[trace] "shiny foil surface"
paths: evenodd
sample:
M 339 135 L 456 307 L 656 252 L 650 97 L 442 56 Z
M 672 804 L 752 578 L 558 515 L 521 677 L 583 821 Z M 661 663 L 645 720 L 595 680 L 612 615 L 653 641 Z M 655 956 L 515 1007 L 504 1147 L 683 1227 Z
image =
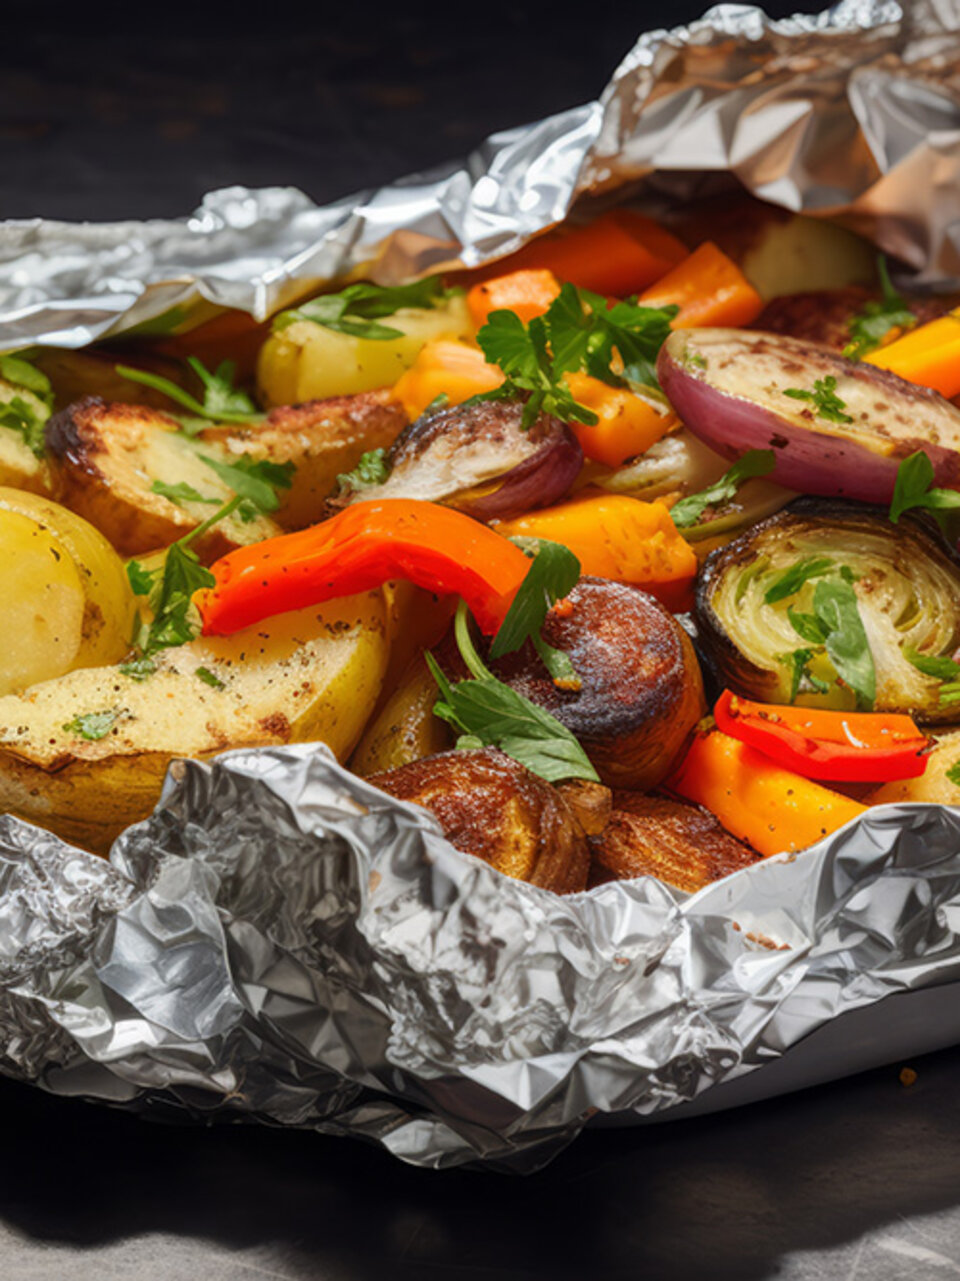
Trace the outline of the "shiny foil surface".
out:
M 341 768 L 321 745 L 234 751 L 209 764 L 176 762 L 154 816 L 121 835 L 107 863 L 11 817 L 0 818 L 0 1071 L 58 1093 L 209 1120 L 254 1120 L 368 1138 L 410 1163 L 435 1167 L 471 1162 L 527 1171 L 541 1165 L 589 1123 L 660 1119 L 718 1101 L 760 1097 L 783 1065 L 801 1063 L 786 1089 L 902 1053 L 887 1011 L 960 982 L 960 810 L 930 805 L 881 806 L 803 855 L 768 859 L 688 898 L 647 877 L 563 898 L 510 879 L 450 847 L 427 812 L 387 797 Z M 643 35 L 598 102 L 493 137 L 464 163 L 319 208 L 293 189 L 214 191 L 188 220 L 77 226 L 39 220 L 0 225 L 0 350 L 37 342 L 76 347 L 148 320 L 187 314 L 202 301 L 266 316 L 312 287 L 359 270 L 382 282 L 498 257 L 562 218 L 580 196 L 607 199 L 641 190 L 688 196 L 725 173 L 768 201 L 809 213 L 842 218 L 912 265 L 931 286 L 960 279 L 960 6 L 952 0 L 848 0 L 822 15 L 772 22 L 751 6 L 721 5 L 687 28 Z M 960 1035 L 948 1022 L 917 1023 L 915 1053 Z M 827 1065 L 802 1055 L 836 1027 Z

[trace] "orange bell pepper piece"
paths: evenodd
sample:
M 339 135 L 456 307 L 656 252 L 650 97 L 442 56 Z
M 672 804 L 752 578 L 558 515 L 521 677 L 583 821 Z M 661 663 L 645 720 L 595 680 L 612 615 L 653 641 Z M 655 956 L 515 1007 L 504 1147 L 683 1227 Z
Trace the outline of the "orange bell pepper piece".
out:
M 473 322 L 478 329 L 486 323 L 492 311 L 504 309 L 515 312 L 525 324 L 535 317 L 545 313 L 560 292 L 560 285 L 553 273 L 543 269 L 528 269 L 511 272 L 477 284 L 467 294 L 467 304 Z
M 754 748 L 715 729 L 697 734 L 683 762 L 665 784 L 671 791 L 710 810 L 730 833 L 749 844 L 763 856 L 804 850 L 867 811 L 865 806 L 782 767 Z
M 437 397 L 443 395 L 451 405 L 459 404 L 477 394 L 492 390 L 503 382 L 504 376 L 498 368 L 488 364 L 481 349 L 451 340 L 436 340 L 425 345 L 410 368 L 402 375 L 394 387 L 394 395 L 400 401 L 412 421 L 420 416 Z
M 618 388 L 585 374 L 577 372 L 564 375 L 574 399 L 597 414 L 598 423 L 590 425 L 573 422 L 570 426 L 580 443 L 586 458 L 617 468 L 627 460 L 644 452 L 676 425 L 678 418 L 668 409 L 658 407 L 626 388 Z
M 907 332 L 892 342 L 866 355 L 863 361 L 888 370 L 911 382 L 932 388 L 948 399 L 960 394 L 960 308 Z
M 558 228 L 537 238 L 521 249 L 483 270 L 481 279 L 523 269 L 546 269 L 558 279 L 600 294 L 621 298 L 636 294 L 661 277 L 688 254 L 687 248 L 678 238 L 651 219 L 632 210 L 618 209 L 604 214 L 587 225 Z M 459 278 L 472 283 L 479 277 L 477 272 Z
M 496 633 L 532 563 L 519 548 L 498 536 L 493 530 L 465 515 L 433 503 L 416 500 L 388 499 L 354 503 L 331 519 L 309 528 L 235 549 L 212 565 L 215 585 L 194 595 L 206 635 L 228 635 L 271 616 L 376 588 L 393 579 L 402 579 L 440 595 L 455 593 L 464 598 L 485 635 Z
M 709 240 L 700 246 L 640 296 L 639 303 L 652 307 L 679 305 L 680 311 L 672 322 L 672 328 L 711 327 L 739 327 L 749 325 L 761 312 L 764 302 L 733 261 Z
M 698 563 L 695 553 L 674 527 L 667 507 L 661 502 L 647 502 L 621 495 L 601 494 L 580 496 L 557 505 L 495 524 L 495 530 L 506 537 L 524 536 L 547 539 L 565 545 L 579 558 L 583 574 L 631 584 L 642 588 L 675 612 L 688 608 Z

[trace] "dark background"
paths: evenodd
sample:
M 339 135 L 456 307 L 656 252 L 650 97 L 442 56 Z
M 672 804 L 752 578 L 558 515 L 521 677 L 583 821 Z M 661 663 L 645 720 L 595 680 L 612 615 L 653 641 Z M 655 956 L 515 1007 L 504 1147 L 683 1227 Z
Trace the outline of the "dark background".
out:
M 712 1118 L 585 1136 L 547 1170 L 529 1178 L 409 1170 L 379 1152 L 347 1141 L 255 1128 L 175 1129 L 1 1082 L 0 1277 L 21 1278 L 320 1278 L 329 1281 L 363 1278 L 727 1278 L 939 1278 L 960 1271 L 960 1052 L 946 1052 L 913 1062 L 919 1080 L 905 1089 L 896 1064 L 844 1082 Z M 200 2 L 139 8 L 44 4 L 5 26 L 0 50 L 0 217 L 138 218 L 187 214 L 207 189 L 230 184 L 294 184 L 322 202 L 462 154 L 493 132 L 595 97 L 640 29 L 689 20 L 700 4 L 514 4 L 507 12 L 462 5 L 282 5 L 201 7 Z

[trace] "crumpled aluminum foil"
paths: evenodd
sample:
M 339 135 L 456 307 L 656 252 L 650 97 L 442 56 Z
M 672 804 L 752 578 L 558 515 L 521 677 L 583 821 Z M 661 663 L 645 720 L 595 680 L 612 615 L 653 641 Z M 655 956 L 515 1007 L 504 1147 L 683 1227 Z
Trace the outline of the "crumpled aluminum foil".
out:
M 880 807 L 801 856 L 767 860 L 687 898 L 648 878 L 561 898 L 505 877 L 448 845 L 430 815 L 377 793 L 316 745 L 231 752 L 211 764 L 176 763 L 155 814 L 120 837 L 107 863 L 13 818 L 0 818 L 0 1071 L 53 1090 L 150 1112 L 162 1107 L 209 1119 L 251 1119 L 367 1138 L 420 1166 L 480 1162 L 519 1170 L 538 1167 L 590 1122 L 652 1120 L 731 1103 L 889 1059 L 911 1047 L 916 1054 L 960 1037 L 958 1017 L 930 1018 L 931 1003 L 960 980 L 960 810 L 923 804 Z M 215 192 L 188 221 L 79 227 L 41 221 L 0 225 L 0 350 L 34 342 L 76 346 L 205 300 L 265 316 L 313 285 L 361 268 L 382 281 L 499 256 L 565 215 L 577 197 L 647 189 L 688 195 L 721 173 L 787 208 L 845 217 L 936 285 L 960 277 L 960 8 L 954 0 L 849 0 L 819 17 L 770 22 L 755 8 L 723 4 L 687 28 L 642 36 L 599 102 L 496 136 L 464 163 L 321 209 L 293 190 Z

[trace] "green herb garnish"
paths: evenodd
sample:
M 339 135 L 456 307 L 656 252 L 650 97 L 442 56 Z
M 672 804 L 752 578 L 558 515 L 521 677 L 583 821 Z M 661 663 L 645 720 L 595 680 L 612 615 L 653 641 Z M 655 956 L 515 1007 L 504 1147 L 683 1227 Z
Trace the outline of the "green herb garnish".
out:
M 216 505 L 220 505 L 221 501 L 219 497 L 207 497 L 201 494 L 192 486 L 184 482 L 170 484 L 156 479 L 151 486 L 151 492 L 165 497 L 179 505 L 186 501 Z
M 205 455 L 199 455 L 200 459 L 208 466 L 238 495 L 250 501 L 262 513 L 274 512 L 280 505 L 277 488 L 290 489 L 296 468 L 293 463 L 278 464 L 265 460 L 256 461 L 246 456 L 239 456 L 230 464 Z
M 204 393 L 202 402 L 171 380 L 147 371 L 123 365 L 115 366 L 117 373 L 128 380 L 157 390 L 185 408 L 199 419 L 230 423 L 248 423 L 262 420 L 263 416 L 246 394 L 234 386 L 236 368 L 234 362 L 225 359 L 212 374 L 197 358 L 189 357 L 187 363 L 200 380 Z M 196 428 L 187 424 L 190 435 Z
M 273 331 L 279 331 L 298 321 L 309 321 L 336 332 L 359 338 L 385 341 L 404 336 L 402 330 L 376 323 L 380 318 L 392 315 L 404 308 L 428 309 L 441 305 L 448 297 L 463 291 L 455 289 L 444 289 L 441 276 L 433 276 L 408 285 L 387 287 L 366 283 L 350 285 L 338 293 L 324 295 L 278 314 L 273 323 Z
M 927 454 L 918 450 L 902 461 L 898 468 L 889 514 L 892 523 L 897 524 L 901 515 L 906 511 L 917 508 L 930 510 L 943 529 L 947 520 L 946 512 L 960 508 L 960 492 L 951 489 L 933 488 L 934 468 Z
M 352 471 L 338 475 L 337 479 L 340 489 L 358 490 L 382 484 L 389 479 L 391 469 L 387 457 L 387 449 L 377 448 L 363 453 L 357 465 Z
M 669 511 L 674 524 L 678 528 L 688 528 L 696 525 L 706 508 L 722 506 L 735 498 L 741 484 L 749 479 L 765 475 L 772 471 L 777 463 L 774 450 L 749 450 L 713 484 L 700 492 L 681 499 Z
M 13 386 L 22 388 L 30 392 L 44 403 L 49 410 L 53 407 L 54 395 L 49 378 L 27 360 L 15 355 L 0 355 L 0 378 Z
M 835 566 L 833 561 L 824 557 L 807 557 L 797 562 L 775 578 L 764 593 L 765 604 L 774 604 L 797 593 L 806 582 L 814 578 L 822 576 L 834 570 Z
M 197 678 L 212 688 L 220 690 L 226 688 L 225 683 L 213 672 L 205 666 L 199 666 L 195 672 Z
M 960 759 L 945 772 L 945 777 L 956 786 L 960 787 Z
M 852 317 L 848 327 L 851 340 L 844 348 L 842 354 L 850 360 L 858 361 L 878 347 L 892 328 L 909 329 L 917 323 L 917 317 L 908 307 L 904 299 L 895 289 L 890 279 L 884 255 L 878 255 L 878 269 L 882 290 L 882 299 L 867 302 L 859 313 Z
M 840 424 L 853 422 L 853 417 L 845 413 L 846 403 L 836 393 L 837 380 L 835 376 L 829 375 L 824 378 L 815 380 L 813 390 L 792 388 L 784 389 L 783 394 L 794 399 L 809 401 L 814 404 L 817 416 L 829 421 Z
M 122 674 L 135 681 L 141 682 L 147 679 L 157 671 L 157 665 L 151 658 L 138 658 L 119 664 L 119 670 Z
M 109 733 L 117 719 L 119 714 L 116 710 L 109 709 L 104 711 L 79 714 L 62 726 L 63 731 L 74 735 L 88 741 L 99 741 Z
M 956 681 L 960 676 L 960 665 L 948 656 L 923 655 L 911 646 L 905 646 L 901 651 L 905 659 L 919 671 L 924 674 L 941 681 Z
M 465 602 L 460 602 L 455 621 L 455 634 L 459 650 L 472 678 L 451 684 L 429 652 L 424 655 L 442 696 L 434 706 L 434 714 L 451 724 L 459 733 L 457 748 L 497 747 L 550 783 L 571 777 L 599 781 L 598 776 L 580 744 L 568 729 L 547 712 L 496 678 L 482 662 L 470 637 Z
M 548 611 L 554 603 L 570 594 L 580 577 L 580 562 L 570 550 L 561 544 L 542 539 L 514 539 L 524 552 L 532 557 L 532 563 L 490 647 L 490 658 L 496 659 L 520 649 L 527 639 L 531 640 L 555 683 L 563 688 L 577 690 L 581 684 L 568 655 L 544 641 L 540 633 Z
M 791 690 L 788 702 L 793 703 L 805 682 L 816 693 L 826 693 L 830 687 L 827 683 L 812 675 L 809 669 L 809 664 L 814 656 L 814 649 L 802 648 L 789 653 L 778 655 L 778 660 L 788 666 L 791 670 Z
M 26 445 L 36 457 L 43 459 L 45 451 L 45 438 L 44 429 L 50 413 L 45 408 L 38 411 L 36 407 L 19 396 L 14 396 L 10 401 L 0 404 L 0 426 L 14 431 L 21 435 Z
M 813 614 L 800 613 L 789 607 L 787 616 L 797 634 L 810 645 L 825 648 L 840 681 L 855 693 L 860 710 L 872 710 L 876 692 L 876 678 L 873 657 L 860 614 L 855 590 L 848 581 L 820 580 L 813 593 Z

